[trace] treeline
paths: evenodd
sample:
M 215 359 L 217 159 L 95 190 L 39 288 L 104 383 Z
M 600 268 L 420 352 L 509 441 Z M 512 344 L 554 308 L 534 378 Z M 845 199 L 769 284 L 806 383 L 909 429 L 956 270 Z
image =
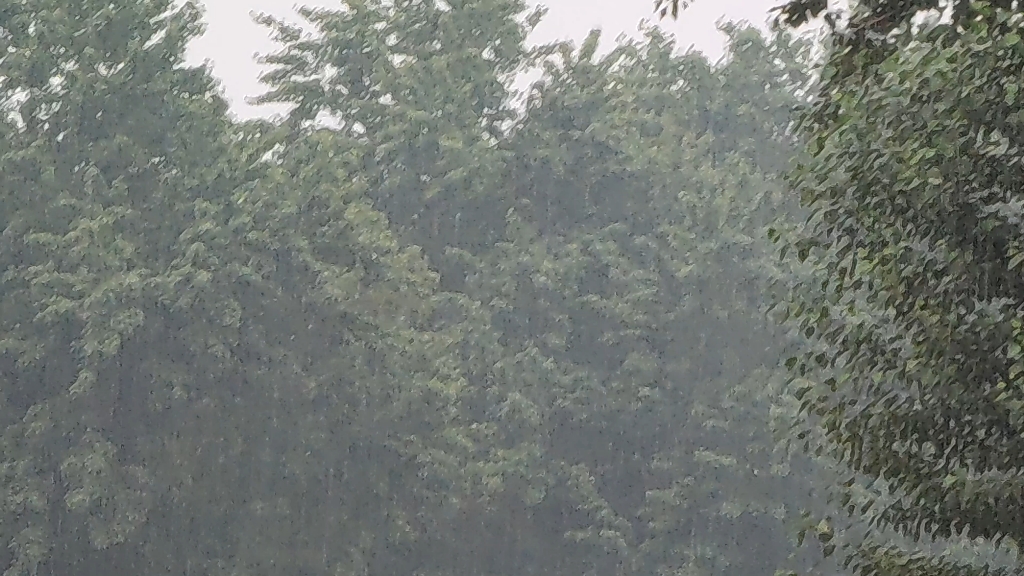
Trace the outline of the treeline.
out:
M 774 269 L 762 230 L 789 201 L 779 179 L 796 144 L 787 129 L 805 64 L 801 45 L 730 27 L 730 62 L 716 68 L 698 54 L 681 55 L 658 30 L 598 58 L 596 33 L 578 49 L 564 44 L 531 51 L 523 41 L 538 18 L 514 0 L 476 0 L 444 5 L 368 3 L 301 13 L 316 39 L 266 18 L 282 49 L 268 59 L 265 100 L 295 105 L 284 121 L 233 123 L 208 70 L 182 64 L 184 47 L 200 30 L 201 13 L 166 2 L 4 4 L 2 183 L 2 301 L 3 537 L 6 574 L 559 574 L 768 574 L 795 561 L 790 529 L 807 483 L 775 449 L 769 423 L 778 389 L 779 334 L 763 316 L 763 287 Z M 545 67 L 523 111 L 515 109 L 508 78 L 524 66 Z M 312 120 L 335 118 L 330 130 Z
M 331 10 L 301 10 L 304 29 L 261 17 L 278 42 L 260 100 L 292 106 L 280 121 L 235 122 L 207 69 L 184 64 L 185 45 L 203 29 L 196 5 L 171 0 L 0 1 L 0 412 L 0 563 L 9 575 L 199 575 L 524 576 L 768 575 L 780 570 L 840 573 L 829 557 L 831 523 L 818 523 L 813 546 L 793 541 L 799 528 L 828 514 L 821 491 L 835 484 L 838 454 L 788 454 L 775 440 L 801 409 L 779 359 L 813 343 L 813 331 L 792 332 L 767 317 L 768 306 L 817 273 L 811 263 L 776 257 L 768 229 L 798 229 L 808 206 L 784 178 L 792 158 L 808 159 L 793 122 L 811 79 L 808 46 L 781 32 L 771 37 L 729 25 L 729 58 L 719 66 L 679 50 L 655 28 L 599 57 L 597 33 L 582 43 L 529 48 L 524 39 L 542 16 L 517 0 L 346 2 Z M 530 66 L 543 70 L 521 109 L 509 88 L 511 76 Z

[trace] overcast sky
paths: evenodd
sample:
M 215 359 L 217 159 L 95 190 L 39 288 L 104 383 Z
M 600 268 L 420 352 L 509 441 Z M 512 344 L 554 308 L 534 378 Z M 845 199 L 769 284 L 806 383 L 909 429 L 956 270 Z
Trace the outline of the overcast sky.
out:
M 201 0 L 206 6 L 207 34 L 195 41 L 191 48 L 190 60 L 197 63 L 207 60 L 212 62 L 215 74 L 223 83 L 226 94 L 237 114 L 245 118 L 264 113 L 244 103 L 244 98 L 261 93 L 257 78 L 262 68 L 254 61 L 254 54 L 271 52 L 274 47 L 264 29 L 254 24 L 249 16 L 250 12 L 263 12 L 295 21 L 295 4 L 331 7 L 338 0 Z M 602 46 L 607 47 L 620 33 L 637 36 L 638 26 L 643 19 L 658 20 L 653 16 L 653 0 L 543 0 L 549 10 L 545 19 L 534 32 L 531 41 L 541 43 L 559 39 L 571 39 L 578 43 L 595 27 L 603 30 Z M 674 35 L 682 48 L 690 46 L 705 53 L 713 60 L 720 58 L 724 49 L 724 36 L 717 31 L 715 23 L 721 19 L 748 22 L 765 30 L 769 10 L 784 0 L 698 0 L 680 15 L 679 21 L 664 20 L 658 24 Z

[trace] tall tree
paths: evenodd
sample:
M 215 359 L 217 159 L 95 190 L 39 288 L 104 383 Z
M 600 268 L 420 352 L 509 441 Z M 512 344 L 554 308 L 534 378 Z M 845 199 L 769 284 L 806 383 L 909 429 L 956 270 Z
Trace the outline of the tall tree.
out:
M 276 68 L 265 77 L 272 89 L 265 99 L 295 104 L 290 121 L 299 140 L 331 132 L 302 128 L 302 123 L 325 113 L 337 120 L 332 154 L 362 162 L 374 201 L 401 235 L 420 244 L 454 305 L 441 314 L 444 324 L 475 317 L 459 352 L 467 383 L 460 404 L 475 431 L 477 460 L 466 467 L 468 491 L 457 495 L 457 517 L 434 516 L 434 533 L 449 535 L 419 553 L 434 569 L 543 574 L 748 570 L 769 573 L 788 553 L 781 501 L 760 493 L 784 494 L 785 466 L 773 458 L 764 370 L 774 338 L 757 310 L 768 254 L 755 237 L 784 197 L 774 177 L 786 164 L 788 109 L 796 101 L 789 85 L 802 82 L 797 46 L 767 42 L 755 32 L 733 30 L 733 60 L 719 70 L 695 54 L 679 56 L 667 38 L 653 31 L 644 42 L 621 45 L 608 56 L 596 57 L 597 34 L 578 48 L 563 44 L 539 50 L 547 74 L 531 91 L 525 113 L 514 122 L 505 74 L 532 59 L 510 3 L 481 0 L 460 3 L 346 4 L 344 10 L 302 12 L 318 33 L 312 39 L 270 20 L 285 49 L 266 59 Z M 487 27 L 478 38 L 461 32 L 482 13 Z M 374 22 L 392 44 L 360 36 Z M 429 42 L 401 40 L 423 28 L 434 32 Z M 452 540 L 473 548 L 475 555 L 447 553 Z M 376 68 L 368 74 L 351 54 L 361 51 Z M 507 36 L 513 40 L 499 54 L 486 42 Z M 737 526 L 759 543 L 756 547 L 733 536 Z M 465 75 L 466 66 L 492 71 Z M 693 146 L 680 157 L 678 142 Z M 488 106 L 480 95 L 495 94 Z
M 592 383 L 584 389 L 567 388 L 565 407 L 552 414 L 552 455 L 585 465 L 598 479 L 596 492 L 623 523 L 617 527 L 629 568 L 637 573 L 687 570 L 710 574 L 722 570 L 771 571 L 789 552 L 782 522 L 771 516 L 781 512 L 785 480 L 774 465 L 766 424 L 770 377 L 756 369 L 772 362 L 776 338 L 759 317 L 759 286 L 766 278 L 764 244 L 754 238 L 786 200 L 775 178 L 786 164 L 788 109 L 796 101 L 789 82 L 800 84 L 799 46 L 777 37 L 771 44 L 754 31 L 726 27 L 731 40 L 729 63 L 715 68 L 698 54 L 678 55 L 670 39 L 652 29 L 643 42 L 623 44 L 605 57 L 595 58 L 598 35 L 591 36 L 577 53 L 565 52 L 548 64 L 548 74 L 532 93 L 527 115 L 513 139 L 521 169 L 513 180 L 518 202 L 511 215 L 509 244 L 488 256 L 498 261 L 483 267 L 509 318 L 522 318 L 508 336 L 538 345 L 544 354 L 580 367 Z M 749 405 L 762 385 L 764 413 Z M 743 550 L 735 533 L 758 534 Z M 607 448 L 592 442 L 595 437 L 609 439 Z
M 784 314 L 809 340 L 802 354 L 790 360 L 804 413 L 798 437 L 840 462 L 848 477 L 835 492 L 840 511 L 832 523 L 846 527 L 845 535 L 823 520 L 817 532 L 831 551 L 838 542 L 860 575 L 1007 574 L 1022 569 L 1017 560 L 991 551 L 1000 542 L 1016 550 L 1024 537 L 1024 481 L 1019 462 L 1024 454 L 1021 333 L 1023 304 L 1019 276 L 1022 240 L 1018 213 L 1022 127 L 1019 68 L 1024 64 L 1024 49 L 1018 32 L 1022 14 L 978 3 L 957 3 L 972 16 L 914 30 L 903 28 L 856 50 L 834 49 L 828 59 L 820 94 L 805 117 L 803 129 L 810 142 L 808 159 L 794 172 L 792 183 L 811 212 L 805 227 L 786 235 L 786 250 L 811 267 L 811 279 L 797 284 Z M 989 546 L 971 546 L 972 539 L 983 539 Z M 870 6 L 857 7 L 863 19 Z
M 323 141 L 282 142 L 283 132 L 263 123 L 232 125 L 208 70 L 183 65 L 184 45 L 201 30 L 197 7 L 168 2 L 0 2 L 0 98 L 4 110 L 0 159 L 0 264 L 0 395 L 3 565 L 10 576 L 42 573 L 234 574 L 333 573 L 342 567 L 393 574 L 418 510 L 446 509 L 447 485 L 459 484 L 464 450 L 453 408 L 461 378 L 452 368 L 451 333 L 429 327 L 437 281 L 416 248 L 399 244 L 365 194 L 367 183 L 322 153 Z M 382 492 L 389 481 L 405 489 Z
M 0 166 L 2 292 L 0 322 L 4 514 L 3 533 L 8 574 L 34 574 L 41 565 L 55 572 L 100 573 L 143 570 L 153 555 L 142 553 L 142 544 L 123 545 L 145 528 L 162 506 L 159 488 L 175 458 L 153 458 L 153 445 L 173 442 L 168 416 L 197 416 L 197 412 L 172 408 L 189 385 L 153 364 L 143 351 L 161 341 L 169 355 L 186 354 L 189 346 L 180 339 L 183 326 L 164 314 L 171 309 L 218 309 L 229 324 L 232 310 L 211 287 L 211 273 L 220 266 L 208 250 L 222 239 L 210 227 L 230 194 L 233 178 L 222 169 L 223 137 L 227 132 L 226 108 L 206 70 L 182 66 L 185 44 L 200 31 L 198 10 L 190 2 L 180 7 L 170 2 L 83 2 L 72 4 L 45 2 L 0 2 L 0 40 L 5 56 L 0 64 L 3 139 Z M 204 394 L 215 405 L 225 390 Z

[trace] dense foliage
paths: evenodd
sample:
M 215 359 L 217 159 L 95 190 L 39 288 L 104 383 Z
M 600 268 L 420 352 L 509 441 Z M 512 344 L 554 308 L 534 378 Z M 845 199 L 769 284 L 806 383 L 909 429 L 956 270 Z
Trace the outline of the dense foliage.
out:
M 790 541 L 787 527 L 810 489 L 809 463 L 787 460 L 771 439 L 772 421 L 785 411 L 776 359 L 787 340 L 762 317 L 765 284 L 780 273 L 763 238 L 764 228 L 793 203 L 779 179 L 796 144 L 788 131 L 796 86 L 807 81 L 802 45 L 731 27 L 731 59 L 719 67 L 676 48 L 656 30 L 598 57 L 596 34 L 578 48 L 562 44 L 527 50 L 525 36 L 541 17 L 514 0 L 419 3 L 356 2 L 302 14 L 316 35 L 264 18 L 283 48 L 269 58 L 266 101 L 295 105 L 284 121 L 233 123 L 208 71 L 183 64 L 184 46 L 201 30 L 199 10 L 189 2 L 0 1 L 0 231 L 0 329 L 1 563 L 8 574 L 645 574 L 765 574 L 806 565 Z M 533 64 L 545 70 L 520 110 L 508 88 L 511 75 Z M 312 121 L 332 117 L 330 130 Z
M 788 159 L 788 110 L 796 101 L 790 88 L 803 80 L 797 46 L 767 44 L 754 32 L 733 30 L 733 62 L 719 71 L 697 56 L 675 56 L 672 44 L 653 30 L 642 44 L 625 44 L 597 59 L 595 33 L 577 51 L 563 44 L 530 52 L 508 49 L 524 33 L 501 18 L 512 12 L 505 4 L 401 5 L 371 4 L 302 14 L 319 30 L 316 39 L 297 37 L 285 24 L 269 21 L 287 48 L 270 59 L 268 100 L 295 104 L 288 125 L 302 127 L 327 114 L 340 129 L 298 129 L 299 137 L 330 133 L 375 184 L 367 193 L 405 239 L 422 246 L 444 289 L 477 304 L 489 326 L 473 329 L 473 346 L 459 352 L 469 386 L 462 397 L 484 436 L 473 439 L 488 462 L 466 469 L 468 492 L 458 497 L 472 536 L 453 531 L 444 541 L 465 543 L 480 554 L 442 569 L 514 573 L 772 572 L 792 552 L 782 523 L 800 488 L 777 458 L 768 433 L 776 336 L 760 317 L 761 291 L 770 263 L 759 237 L 784 198 L 776 178 Z M 539 58 L 547 73 L 528 95 L 525 116 L 513 119 L 501 75 Z M 463 69 L 491 70 L 456 92 L 437 78 L 458 78 Z M 371 43 L 359 36 L 372 23 L 386 41 Z M 452 307 L 441 318 L 446 323 L 469 314 Z M 677 156 L 680 140 L 693 143 L 683 158 Z
M 841 571 L 816 557 L 837 551 L 862 575 L 995 574 L 1020 569 L 1011 552 L 1024 535 L 1020 469 L 1024 363 L 1019 275 L 1020 77 L 1024 56 L 1019 14 L 963 1 L 952 21 L 912 29 L 879 23 L 877 16 L 925 4 L 858 4 L 846 32 L 836 31 L 801 132 L 793 132 L 792 110 L 804 102 L 812 75 L 804 43 L 726 25 L 730 57 L 719 66 L 680 51 L 656 28 L 599 56 L 597 32 L 581 43 L 527 47 L 526 37 L 542 16 L 517 0 L 404 1 L 360 0 L 300 13 L 304 28 L 260 17 L 277 40 L 262 101 L 292 106 L 279 121 L 234 122 L 207 69 L 183 63 L 184 46 L 201 31 L 201 13 L 191 2 L 0 0 L 0 534 L 5 574 L 440 575 L 648 576 Z M 803 508 L 822 551 L 796 548 L 789 530 Z M 805 454 L 787 455 L 771 436 L 786 421 Z M 519 105 L 510 80 L 529 67 L 542 71 Z M 763 315 L 770 296 L 782 296 L 780 328 Z M 793 347 L 791 396 L 778 358 Z M 765 233 L 771 226 L 790 257 L 778 261 Z M 832 509 L 807 495 L 831 488 Z M 867 21 L 889 35 L 856 35 Z
M 1024 535 L 1019 446 L 1024 417 L 1019 218 L 1021 14 L 975 2 L 959 2 L 947 23 L 900 29 L 920 3 L 858 3 L 846 31 L 836 31 L 798 140 L 790 114 L 812 83 L 805 44 L 728 26 L 729 60 L 716 67 L 653 30 L 600 56 L 596 32 L 578 47 L 563 43 L 528 49 L 524 38 L 543 16 L 515 0 L 419 2 L 351 1 L 329 10 L 301 10 L 306 30 L 260 17 L 281 47 L 267 58 L 264 101 L 293 106 L 280 121 L 233 122 L 208 70 L 183 64 L 184 45 L 202 31 L 200 11 L 191 2 L 0 1 L 0 533 L 4 574 L 456 575 L 635 576 L 837 571 L 788 539 L 801 507 L 826 557 L 836 550 L 861 575 L 987 575 L 1020 571 L 1013 553 Z M 543 71 L 518 108 L 510 79 L 530 66 Z M 763 316 L 772 285 L 787 288 L 780 310 L 789 334 Z M 785 455 L 770 434 L 785 421 L 806 455 Z M 778 356 L 794 345 L 801 352 L 788 363 L 796 395 L 788 398 Z M 764 234 L 770 226 L 790 257 L 776 260 Z M 801 159 L 789 181 L 781 179 L 794 155 Z M 808 497 L 826 487 L 832 507 Z
M 822 522 L 818 531 L 822 539 L 841 546 L 845 558 L 861 575 L 971 575 L 1019 573 L 1020 565 L 1014 554 L 1024 538 L 1024 479 L 1020 466 L 1024 425 L 1022 327 L 1020 201 L 1022 121 L 1019 72 L 1024 64 L 1020 14 L 973 2 L 969 18 L 892 31 L 888 39 L 853 50 L 833 50 L 823 76 L 821 93 L 802 126 L 810 142 L 808 158 L 793 174 L 792 183 L 811 213 L 805 226 L 786 236 L 789 253 L 813 266 L 813 280 L 796 284 L 785 313 L 810 341 L 803 354 L 790 360 L 804 414 L 797 436 L 842 463 L 849 479 L 834 488 L 842 531 Z

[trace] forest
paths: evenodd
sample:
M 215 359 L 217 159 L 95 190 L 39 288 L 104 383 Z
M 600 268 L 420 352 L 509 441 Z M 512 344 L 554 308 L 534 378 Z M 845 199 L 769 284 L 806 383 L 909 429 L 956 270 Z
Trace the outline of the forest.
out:
M 186 64 L 185 47 L 204 30 L 200 6 L 174 0 L 0 0 L 0 570 L 8 576 L 1003 576 L 1024 574 L 1024 259 L 1024 8 L 1018 2 L 867 0 L 853 3 L 841 24 L 816 0 L 792 0 L 772 33 L 727 23 L 728 56 L 717 63 L 682 49 L 655 24 L 601 52 L 599 30 L 582 41 L 532 45 L 526 39 L 545 14 L 520 0 L 339 0 L 333 9 L 299 8 L 301 25 L 257 15 L 275 42 L 256 102 L 289 106 L 282 117 L 241 121 L 233 115 L 209 67 Z M 831 26 L 814 39 L 794 28 L 823 13 Z M 512 80 L 528 69 L 538 78 L 522 92 Z M 945 18 L 922 13 L 947 6 Z

